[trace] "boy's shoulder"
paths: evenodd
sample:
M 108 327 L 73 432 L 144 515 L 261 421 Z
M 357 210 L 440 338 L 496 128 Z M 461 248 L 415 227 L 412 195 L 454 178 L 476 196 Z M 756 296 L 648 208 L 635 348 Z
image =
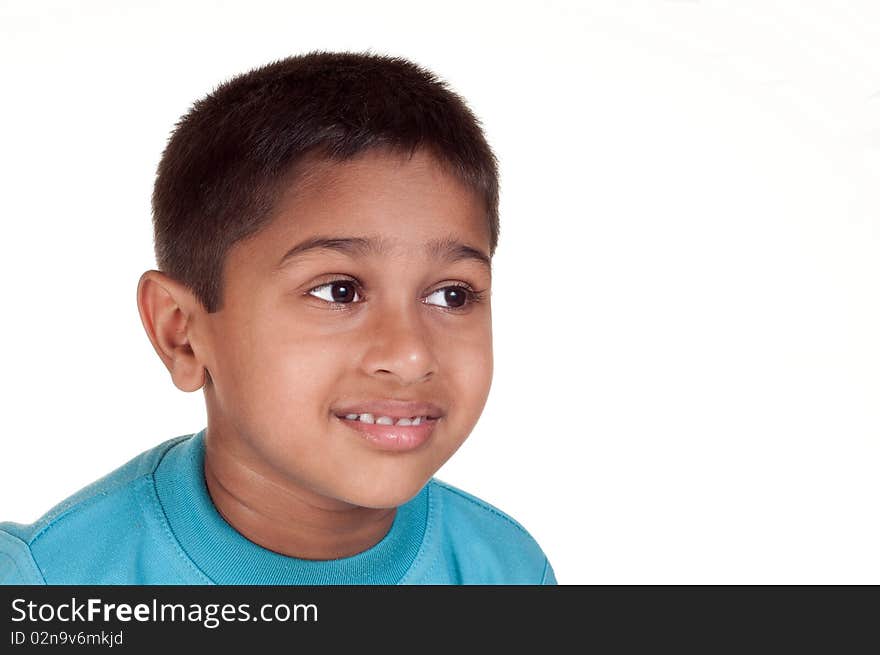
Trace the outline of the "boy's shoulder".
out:
M 556 584 L 555 576 L 548 559 L 535 539 L 519 522 L 495 506 L 455 486 L 434 478 L 429 484 L 429 519 L 423 552 L 410 570 L 403 582 L 422 583 L 480 584 Z
M 120 535 L 136 535 L 145 517 L 144 505 L 151 503 L 154 497 L 152 475 L 165 453 L 176 444 L 192 435 L 186 435 L 170 439 L 137 455 L 121 466 L 58 503 L 33 523 L 0 522 L 0 584 L 44 584 L 73 579 L 71 567 L 84 567 L 90 560 L 98 564 L 107 561 L 107 553 L 120 545 L 118 541 Z M 86 579 L 85 571 L 78 571 L 75 577 Z M 112 535 L 118 543 L 108 543 L 107 535 Z M 80 557 L 71 557 L 76 552 Z
M 438 496 L 443 505 L 443 509 L 446 519 L 454 522 L 461 527 L 470 527 L 475 528 L 487 536 L 502 536 L 515 540 L 524 540 L 528 543 L 534 543 L 532 537 L 520 523 L 503 511 L 482 499 L 446 482 L 433 478 L 431 482 L 431 494 Z

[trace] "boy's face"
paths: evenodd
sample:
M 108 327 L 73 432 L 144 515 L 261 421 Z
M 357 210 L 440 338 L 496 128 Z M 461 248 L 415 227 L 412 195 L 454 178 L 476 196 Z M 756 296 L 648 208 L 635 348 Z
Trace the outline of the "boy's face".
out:
M 420 151 L 412 159 L 373 151 L 341 164 L 324 162 L 279 198 L 272 222 L 254 237 L 236 244 L 227 255 L 224 271 L 224 309 L 199 316 L 199 357 L 214 382 L 206 391 L 209 440 L 251 471 L 324 506 L 393 507 L 410 499 L 466 439 L 479 418 L 489 393 L 493 368 L 489 266 L 460 245 L 488 256 L 490 240 L 485 208 L 479 196 L 442 171 L 430 155 Z M 435 407 L 422 411 L 372 411 L 373 416 L 432 415 L 429 427 L 368 425 L 343 418 L 376 401 L 428 402 Z M 293 247 L 318 238 L 375 240 L 381 251 L 362 251 L 350 246 L 313 248 L 282 261 Z M 482 301 L 473 303 L 464 289 L 482 292 Z

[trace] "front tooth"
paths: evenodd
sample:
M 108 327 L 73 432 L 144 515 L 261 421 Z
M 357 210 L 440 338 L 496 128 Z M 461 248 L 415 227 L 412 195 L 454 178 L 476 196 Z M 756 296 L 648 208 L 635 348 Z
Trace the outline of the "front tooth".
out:
M 412 422 L 411 425 L 415 426 L 420 425 L 422 421 L 422 417 L 421 416 L 417 416 Z
M 400 418 L 396 423 L 396 425 L 403 426 L 408 426 L 412 425 L 412 420 L 408 418 Z
M 386 416 L 381 416 L 376 419 L 376 424 L 387 425 L 393 425 L 394 423 L 394 419 Z
M 366 423 L 372 424 L 375 423 L 374 416 L 370 413 L 364 413 L 360 415 L 360 421 Z
M 349 420 L 356 420 L 359 418 L 359 414 L 353 413 L 355 414 L 349 414 L 345 415 L 345 418 Z

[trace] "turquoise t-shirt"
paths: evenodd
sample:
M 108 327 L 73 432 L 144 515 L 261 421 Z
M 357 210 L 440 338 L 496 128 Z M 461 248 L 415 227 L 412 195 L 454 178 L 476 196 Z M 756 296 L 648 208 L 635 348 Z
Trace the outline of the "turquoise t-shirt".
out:
M 57 505 L 34 524 L 0 523 L 0 584 L 305 584 L 556 584 L 554 573 L 541 548 L 522 526 L 498 509 L 434 478 L 411 500 L 399 508 L 389 533 L 374 547 L 351 557 L 325 561 L 305 560 L 281 555 L 251 542 L 231 527 L 215 509 L 204 481 L 204 431 L 172 439 L 149 450 Z

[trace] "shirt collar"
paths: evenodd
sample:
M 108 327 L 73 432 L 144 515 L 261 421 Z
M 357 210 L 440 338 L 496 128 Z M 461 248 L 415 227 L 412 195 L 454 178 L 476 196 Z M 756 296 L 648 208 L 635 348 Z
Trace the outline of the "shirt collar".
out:
M 425 486 L 414 498 L 398 508 L 390 530 L 382 540 L 374 546 L 354 556 L 330 560 L 307 560 L 286 556 L 259 546 L 236 531 L 217 511 L 208 492 L 204 475 L 204 443 L 206 428 L 172 447 L 161 461 L 154 474 L 157 493 L 172 532 L 181 547 L 200 570 L 217 584 L 249 584 L 260 585 L 395 584 L 403 578 L 415 559 L 424 538 L 427 523 L 429 485 Z

